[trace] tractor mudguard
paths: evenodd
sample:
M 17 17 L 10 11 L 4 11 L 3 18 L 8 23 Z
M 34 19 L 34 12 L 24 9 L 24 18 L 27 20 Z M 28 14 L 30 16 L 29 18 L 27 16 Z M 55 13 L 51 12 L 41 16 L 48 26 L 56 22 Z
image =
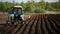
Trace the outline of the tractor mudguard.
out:
M 20 14 L 20 16 L 22 19 L 23 21 L 24 19 L 24 14 Z
M 9 14 L 10 17 L 14 17 L 14 14 Z

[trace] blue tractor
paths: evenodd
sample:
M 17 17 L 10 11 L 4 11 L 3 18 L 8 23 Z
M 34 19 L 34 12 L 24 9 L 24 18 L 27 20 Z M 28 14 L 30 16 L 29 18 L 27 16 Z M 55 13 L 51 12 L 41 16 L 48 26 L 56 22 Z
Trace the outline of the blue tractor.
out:
M 7 23 L 11 24 L 19 24 L 20 22 L 24 22 L 24 15 L 22 10 L 22 6 L 15 6 L 11 8 L 13 9 L 12 10 L 10 14 L 9 15 Z M 15 23 L 15 22 L 16 22 L 17 23 Z

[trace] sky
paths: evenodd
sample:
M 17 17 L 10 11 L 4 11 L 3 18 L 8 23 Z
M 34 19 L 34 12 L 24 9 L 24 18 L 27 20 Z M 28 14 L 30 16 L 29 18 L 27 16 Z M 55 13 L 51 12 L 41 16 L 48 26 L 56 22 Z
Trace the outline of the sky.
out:
M 29 0 L 0 0 L 0 2 L 7 2 L 5 1 L 12 2 L 14 1 L 20 3 L 23 1 L 25 3 Z M 58 0 L 45 0 L 45 2 L 58 2 Z M 36 2 L 42 1 L 40 0 L 33 0 Z

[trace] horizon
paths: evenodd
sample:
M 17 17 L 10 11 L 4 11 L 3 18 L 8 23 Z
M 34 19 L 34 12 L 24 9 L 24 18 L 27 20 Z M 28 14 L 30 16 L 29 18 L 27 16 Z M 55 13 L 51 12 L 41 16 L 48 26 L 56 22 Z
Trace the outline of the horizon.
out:
M 12 1 L 19 3 L 24 2 L 25 3 L 29 1 L 27 0 L 0 0 L 0 2 L 14 2 Z M 43 0 L 46 2 L 58 2 L 60 0 Z M 42 0 L 40 0 L 34 0 L 32 1 L 38 2 Z M 30 1 L 32 0 L 30 0 L 28 0 Z

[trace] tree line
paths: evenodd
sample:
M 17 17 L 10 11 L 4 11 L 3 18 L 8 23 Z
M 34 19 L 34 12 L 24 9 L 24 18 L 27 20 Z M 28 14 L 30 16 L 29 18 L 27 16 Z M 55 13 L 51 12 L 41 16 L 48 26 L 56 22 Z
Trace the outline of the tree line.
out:
M 17 3 L 13 1 L 12 3 L 10 2 L 0 2 L 0 11 L 3 12 L 9 12 L 11 9 L 11 7 L 16 6 L 22 6 L 24 11 L 27 12 L 38 13 L 42 13 L 48 11 L 60 11 L 60 1 L 58 2 L 51 2 L 53 3 L 46 2 L 42 0 L 43 1 L 38 2 L 32 1 L 28 1 L 27 3 L 21 2 L 22 3 Z

